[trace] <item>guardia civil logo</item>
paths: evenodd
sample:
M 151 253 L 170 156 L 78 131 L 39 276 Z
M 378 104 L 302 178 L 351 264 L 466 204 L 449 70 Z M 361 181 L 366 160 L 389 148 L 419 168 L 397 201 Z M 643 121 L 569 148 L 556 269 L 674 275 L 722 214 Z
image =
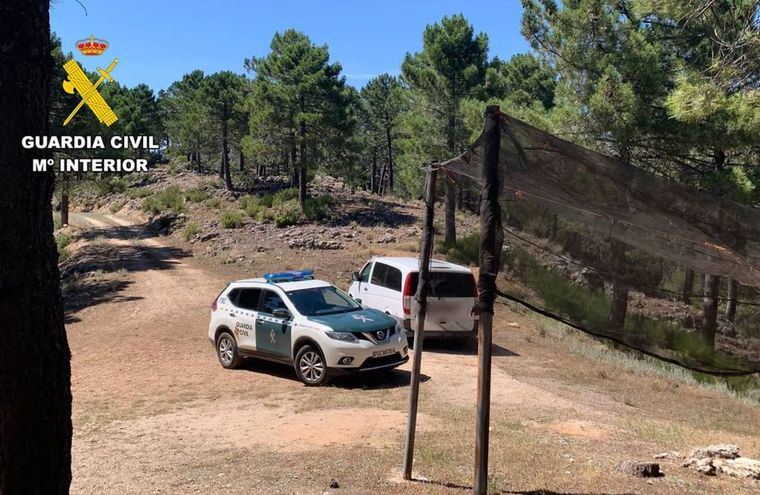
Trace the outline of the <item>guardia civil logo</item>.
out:
M 63 90 L 70 94 L 78 93 L 81 99 L 77 106 L 73 109 L 64 121 L 63 125 L 66 126 L 77 114 L 82 107 L 86 105 L 103 125 L 110 126 L 119 119 L 98 91 L 98 87 L 106 80 L 113 81 L 111 73 L 119 62 L 115 57 L 105 70 L 99 67 L 97 70 L 100 76 L 95 83 L 91 82 L 79 64 L 73 59 L 66 62 L 63 66 L 68 76 L 62 83 Z M 81 40 L 76 43 L 76 49 L 86 56 L 100 56 L 106 51 L 109 45 L 107 41 L 95 38 L 91 35 L 89 40 Z

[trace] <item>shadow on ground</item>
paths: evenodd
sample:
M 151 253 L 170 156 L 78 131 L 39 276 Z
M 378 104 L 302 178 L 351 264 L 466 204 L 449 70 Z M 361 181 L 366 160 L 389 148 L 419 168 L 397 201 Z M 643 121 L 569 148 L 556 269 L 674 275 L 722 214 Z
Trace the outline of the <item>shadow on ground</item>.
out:
M 477 355 L 477 341 L 466 341 L 456 338 L 426 338 L 423 344 L 423 351 L 440 354 L 463 355 Z M 492 345 L 492 355 L 495 357 L 519 357 L 519 354 L 504 347 L 494 342 Z
M 539 490 L 513 491 L 504 491 L 498 492 L 504 495 L 578 495 L 636 495 L 635 493 L 629 492 L 560 492 L 549 490 L 537 489 Z
M 126 226 L 113 226 L 98 228 L 89 228 L 78 232 L 74 235 L 73 240 L 81 240 L 90 241 L 98 239 L 136 240 L 140 240 L 157 237 L 156 233 L 152 229 L 150 223 L 145 223 L 140 225 Z
M 362 200 L 362 205 L 356 209 L 346 212 L 334 212 L 335 216 L 328 222 L 332 226 L 345 226 L 353 222 L 365 227 L 383 227 L 394 228 L 407 225 L 413 225 L 417 223 L 417 218 L 413 215 L 403 212 L 398 211 L 399 205 L 377 198 L 372 198 L 371 200 L 367 199 Z
M 61 275 L 66 323 L 72 323 L 80 320 L 71 314 L 88 307 L 104 303 L 114 303 L 138 300 L 143 298 L 135 296 L 126 296 L 122 294 L 132 283 L 127 277 L 130 272 L 153 270 L 170 270 L 178 264 L 180 259 L 190 256 L 186 251 L 177 248 L 136 245 L 116 245 L 92 240 L 100 237 L 110 239 L 129 239 L 154 237 L 140 228 L 120 227 L 99 228 L 83 232 L 79 238 L 91 240 L 89 244 L 82 246 L 69 258 L 59 265 Z
M 492 492 L 504 495 L 635 495 L 637 494 L 627 492 L 625 493 L 599 492 L 559 492 L 551 490 L 535 489 L 536 490 L 514 491 L 503 490 Z M 416 478 L 412 478 L 412 482 L 416 483 L 433 485 L 445 487 L 446 488 L 457 489 L 468 492 L 472 490 L 472 486 L 465 485 L 449 482 Z
M 358 373 L 338 376 L 330 380 L 327 386 L 351 390 L 357 389 L 366 390 L 380 390 L 407 387 L 410 382 L 410 372 L 406 370 L 393 369 L 393 370 Z M 247 358 L 240 369 L 255 373 L 261 373 L 276 377 L 295 381 L 299 381 L 292 366 L 254 358 Z M 430 380 L 429 376 L 421 374 L 421 383 Z

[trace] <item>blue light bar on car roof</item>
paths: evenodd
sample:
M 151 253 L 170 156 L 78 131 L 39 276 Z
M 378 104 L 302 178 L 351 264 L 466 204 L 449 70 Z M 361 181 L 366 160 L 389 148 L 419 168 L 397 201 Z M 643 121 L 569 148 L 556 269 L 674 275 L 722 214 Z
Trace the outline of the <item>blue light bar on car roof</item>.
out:
M 311 280 L 314 276 L 314 270 L 292 270 L 290 271 L 275 273 L 266 273 L 263 277 L 267 282 L 271 283 L 288 282 L 306 280 Z

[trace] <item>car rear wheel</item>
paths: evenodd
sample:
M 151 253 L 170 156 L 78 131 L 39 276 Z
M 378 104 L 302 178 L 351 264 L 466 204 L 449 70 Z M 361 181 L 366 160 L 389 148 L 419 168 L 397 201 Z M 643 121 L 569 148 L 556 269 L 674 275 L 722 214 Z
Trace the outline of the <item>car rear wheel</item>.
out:
M 328 373 L 325 359 L 318 347 L 308 344 L 301 347 L 296 355 L 294 362 L 294 368 L 299 379 L 308 386 L 317 386 L 324 385 L 328 380 Z
M 242 357 L 239 355 L 235 339 L 229 332 L 225 331 L 220 333 L 217 339 L 216 344 L 217 355 L 220 363 L 225 369 L 233 369 L 239 367 L 242 361 Z

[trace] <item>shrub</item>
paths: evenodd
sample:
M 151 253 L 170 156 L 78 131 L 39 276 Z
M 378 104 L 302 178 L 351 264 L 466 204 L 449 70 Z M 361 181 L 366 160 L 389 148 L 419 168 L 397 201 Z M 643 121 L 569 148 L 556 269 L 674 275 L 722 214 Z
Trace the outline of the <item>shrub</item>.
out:
M 59 262 L 61 262 L 68 258 L 68 252 L 66 248 L 71 242 L 71 236 L 66 233 L 60 232 L 54 235 L 58 254 Z
M 224 212 L 220 218 L 220 223 L 223 228 L 228 229 L 238 228 L 242 226 L 244 222 L 243 218 L 241 214 L 236 212 Z
M 160 201 L 168 208 L 177 213 L 182 212 L 184 200 L 181 190 L 178 186 L 170 186 L 158 194 Z
M 273 206 L 277 206 L 298 198 L 299 193 L 297 188 L 287 188 L 279 191 L 274 194 L 273 202 Z
M 102 180 L 97 183 L 97 188 L 100 195 L 106 195 L 114 193 L 124 193 L 127 188 L 127 184 L 124 179 L 116 178 L 107 178 Z
M 282 204 L 278 207 L 274 216 L 275 225 L 278 227 L 285 227 L 297 224 L 300 219 L 300 209 L 296 201 L 292 200 Z
M 333 202 L 332 198 L 328 196 L 320 196 L 322 197 L 308 198 L 304 201 L 302 207 L 303 213 L 309 221 L 317 221 L 325 219 L 330 216 L 330 207 L 332 206 Z
M 466 265 L 475 265 L 479 264 L 480 235 L 477 233 L 472 233 L 462 237 L 459 237 L 454 244 L 439 243 L 438 250 L 445 254 L 447 260 Z M 502 255 L 500 262 L 502 268 L 506 261 L 506 257 Z
M 185 192 L 185 199 L 190 202 L 197 203 L 203 202 L 207 197 L 207 193 L 200 189 L 191 189 Z
M 142 206 L 143 211 L 153 214 L 158 214 L 166 209 L 170 209 L 176 213 L 182 212 L 184 208 L 183 206 L 184 200 L 181 190 L 178 186 L 170 186 L 162 191 L 144 199 Z
M 124 201 L 118 201 L 110 205 L 109 209 L 112 213 L 116 213 L 122 209 L 124 205 Z
M 135 189 L 129 189 L 126 191 L 126 195 L 134 199 L 141 199 L 150 196 L 154 192 L 147 188 L 137 188 Z
M 205 201 L 205 204 L 210 208 L 215 209 L 219 209 L 221 205 L 221 199 L 218 197 L 212 197 Z
M 160 213 L 163 209 L 162 205 L 156 196 L 151 196 L 144 199 L 142 205 L 142 209 L 143 211 L 152 215 L 156 215 Z
M 258 198 L 254 196 L 245 196 L 240 199 L 240 203 L 241 207 L 246 214 L 251 217 L 256 218 L 262 210 L 267 208 L 260 204 Z
M 196 223 L 192 222 L 187 224 L 183 230 L 183 235 L 186 241 L 188 241 L 197 234 L 198 234 L 200 230 L 199 226 Z
M 271 208 L 273 206 L 274 202 L 274 195 L 270 194 L 264 194 L 258 198 L 258 201 L 260 205 L 267 208 Z

